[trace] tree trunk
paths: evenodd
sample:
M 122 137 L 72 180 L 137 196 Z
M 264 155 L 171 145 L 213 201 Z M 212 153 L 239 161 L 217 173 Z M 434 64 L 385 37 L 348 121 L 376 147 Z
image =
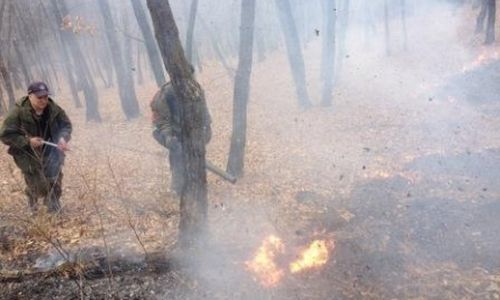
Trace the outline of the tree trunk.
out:
M 133 55 L 132 50 L 133 52 L 131 38 L 125 35 L 123 43 L 124 55 L 125 68 L 126 72 L 130 72 L 132 74 L 131 76 L 131 80 L 133 84 L 135 83 L 134 79 L 134 75 L 137 71 L 137 67 L 135 63 L 134 62 Z M 123 28 L 124 32 L 129 32 L 128 20 L 127 16 L 127 12 L 128 11 L 124 10 L 122 15 L 123 17 L 122 21 L 123 25 Z
M 54 62 L 53 57 L 55 51 L 59 50 L 60 46 L 61 45 L 57 45 L 57 50 L 50 51 L 49 52 L 47 47 L 42 46 L 43 52 L 43 56 L 47 57 L 46 58 L 46 62 L 49 66 L 49 67 L 52 72 L 52 77 L 55 79 L 54 84 L 58 83 L 57 84 L 57 86 L 60 90 L 60 83 L 58 73 L 58 71 L 56 67 L 57 66 Z M 44 4 L 41 1 L 37 9 L 41 9 L 43 16 L 46 20 L 50 20 L 51 18 L 48 14 Z M 56 31 L 58 30 L 57 25 L 54 31 L 54 28 L 53 23 L 49 21 L 49 24 L 52 28 L 52 33 L 56 41 L 57 41 L 57 33 Z M 56 85 L 54 85 L 54 91 Z M 10 37 L 9 40 L 11 40 Z
M 24 40 L 26 44 L 25 50 L 27 55 L 24 57 L 28 57 L 28 64 L 38 71 L 37 77 L 43 80 L 43 72 L 40 65 L 39 60 L 37 57 L 37 46 L 35 42 L 36 38 L 33 34 L 31 29 L 27 22 L 28 18 L 19 12 L 19 8 L 17 6 L 18 2 L 14 3 L 11 3 L 12 7 L 12 13 L 19 22 L 18 27 L 17 25 L 18 34 L 24 37 L 23 41 Z
M 193 45 L 194 33 L 196 17 L 198 5 L 198 0 L 192 0 L 191 4 L 189 18 L 187 31 L 186 38 L 186 54 L 187 60 L 191 63 L 193 63 Z
M 204 19 L 200 17 L 199 20 L 203 29 L 206 30 L 209 39 L 216 56 L 219 61 L 225 69 L 227 73 L 229 78 L 233 79 L 234 75 L 234 70 L 230 65 L 226 58 L 226 57 L 223 52 L 220 44 L 221 38 L 216 38 L 214 31 L 204 20 Z
M 203 127 L 206 123 L 206 105 L 204 93 L 200 85 L 195 80 L 188 62 L 185 58 L 177 27 L 168 0 L 147 0 L 147 4 L 152 17 L 156 36 L 166 69 L 170 77 L 175 92 L 181 104 L 181 143 L 183 151 L 185 168 L 185 181 L 181 196 L 180 208 L 179 243 L 181 249 L 188 249 L 199 244 L 206 237 L 207 229 L 207 194 L 204 132 Z
M 117 80 L 118 90 L 120 97 L 122 109 L 125 115 L 128 120 L 135 118 L 139 116 L 139 107 L 137 99 L 132 74 L 128 65 L 126 67 L 122 54 L 120 44 L 113 30 L 115 26 L 112 18 L 111 9 L 107 0 L 98 0 L 98 4 L 103 18 L 108 45 L 112 53 L 111 57 L 114 67 Z
M 142 68 L 141 49 L 141 45 L 137 45 L 136 50 L 137 48 L 137 56 L 136 60 L 137 68 L 137 81 L 139 85 L 142 85 L 144 82 L 143 72 Z
M 403 45 L 405 52 L 408 48 L 408 44 L 407 46 L 408 40 L 407 34 L 406 15 L 406 2 L 405 0 L 401 0 L 400 4 L 401 6 L 401 19 L 403 30 L 403 39 L 404 37 Z
M 13 42 L 14 51 L 15 51 L 17 58 L 19 64 L 24 77 L 25 86 L 27 87 L 31 81 L 32 81 L 31 76 L 26 64 L 27 63 L 26 59 L 24 55 L 20 49 L 17 40 L 14 39 Z
M 227 170 L 231 174 L 237 177 L 242 177 L 244 168 L 244 159 L 246 140 L 247 116 L 247 110 L 250 88 L 250 82 L 253 59 L 253 54 L 255 11 L 255 0 L 242 0 L 241 9 L 240 43 L 239 56 L 239 63 L 236 73 L 233 100 L 233 124 L 230 149 Z
M 150 63 L 154 76 L 156 82 L 158 86 L 163 85 L 166 81 L 166 80 L 162 66 L 162 63 L 159 51 L 158 52 L 157 44 L 154 38 L 153 33 L 148 22 L 147 17 L 140 0 L 131 0 L 133 8 L 136 18 L 144 39 Z
M 480 12 L 477 17 L 476 22 L 476 26 L 475 31 L 476 33 L 480 33 L 483 31 L 484 27 L 484 23 L 486 16 L 486 15 L 488 8 L 488 0 L 481 0 L 480 5 Z
M 6 66 L 5 61 L 3 57 L 1 47 L 0 49 L 0 74 L 3 80 L 4 87 L 7 93 L 9 102 L 9 108 L 13 107 L 15 103 L 15 98 L 14 91 L 10 74 Z
M 58 42 L 58 47 L 62 50 L 61 52 L 63 60 L 62 65 L 63 63 L 64 70 L 66 74 L 66 79 L 70 88 L 70 91 L 75 107 L 79 108 L 83 106 L 82 105 L 79 97 L 78 92 L 74 71 L 74 69 L 71 63 L 70 54 L 66 43 L 64 43 L 63 38 L 61 34 L 60 29 L 59 19 L 52 20 L 51 19 L 48 14 L 44 8 L 45 13 L 47 20 L 51 20 L 51 25 L 52 30 L 55 38 Z M 40 5 L 44 5 L 41 2 Z
M 0 85 L 0 116 L 1 116 L 8 110 L 7 107 L 7 106 L 4 100 L 3 93 Z
M 384 0 L 384 18 L 385 38 L 385 51 L 387 56 L 391 55 L 390 46 L 390 34 L 389 19 L 389 15 L 388 0 Z
M 98 95 L 96 87 L 88 66 L 87 62 L 73 33 L 68 31 L 61 31 L 62 42 L 67 44 L 72 57 L 73 65 L 75 65 L 77 69 L 78 82 L 82 86 L 86 105 L 86 121 L 96 121 L 100 122 L 101 120 L 100 114 L 98 108 Z M 55 14 L 56 20 L 62 21 L 64 16 L 68 15 L 68 11 L 64 0 L 59 0 L 59 4 L 56 0 L 51 0 L 54 16 Z
M 5 63 L 4 57 L 2 53 L 2 46 L 4 45 L 0 45 L 0 74 L 3 79 L 4 86 L 9 98 L 9 108 L 12 108 L 14 106 L 15 102 L 14 90 L 13 89 L 11 77 L 9 72 Z M 3 16 L 5 11 L 6 6 L 6 2 L 5 2 L 1 4 L 0 11 L 0 20 L 3 20 Z M 1 29 L 0 31 L 0 37 L 1 35 Z M 1 28 L 1 23 L 0 25 L 0 30 Z
M 486 35 L 485 44 L 490 45 L 488 44 L 493 44 L 495 40 L 495 32 L 496 10 L 496 0 L 487 0 L 487 18 Z
M 289 63 L 291 68 L 293 77 L 295 84 L 298 97 L 299 106 L 304 109 L 311 107 L 311 103 L 308 95 L 306 83 L 305 67 L 304 60 L 297 30 L 290 5 L 289 0 L 275 0 L 278 10 L 278 14 L 286 45 Z
M 324 0 L 325 2 L 324 13 L 325 31 L 322 38 L 323 39 L 322 58 L 322 77 L 323 87 L 321 104 L 324 106 L 331 106 L 332 102 L 333 82 L 334 79 L 335 65 L 336 29 L 336 0 Z
M 340 9 L 339 19 L 338 42 L 338 52 L 336 62 L 335 71 L 334 73 L 338 79 L 341 74 L 342 70 L 344 61 L 346 57 L 346 42 L 347 32 L 349 24 L 349 8 L 350 10 L 349 0 L 343 0 L 342 5 Z M 337 35 L 337 30 L 334 28 L 333 35 Z M 336 44 L 335 37 L 333 43 Z M 335 23 L 332 27 L 336 28 Z M 336 46 L 334 44 L 334 52 Z M 336 23 L 336 20 L 333 21 Z

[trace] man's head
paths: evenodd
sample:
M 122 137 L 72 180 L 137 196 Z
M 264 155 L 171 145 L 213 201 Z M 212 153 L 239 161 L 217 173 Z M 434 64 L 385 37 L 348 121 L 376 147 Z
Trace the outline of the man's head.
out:
M 28 90 L 27 90 L 30 102 L 32 106 L 35 110 L 37 112 L 42 112 L 46 108 L 48 104 L 48 100 L 49 90 L 47 86 L 44 82 L 33 82 L 28 86 Z

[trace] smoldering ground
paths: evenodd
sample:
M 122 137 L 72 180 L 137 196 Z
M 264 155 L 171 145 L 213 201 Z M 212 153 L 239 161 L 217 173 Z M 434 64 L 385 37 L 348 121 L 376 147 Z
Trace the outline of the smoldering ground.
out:
M 499 146 L 497 105 L 494 91 L 485 106 L 460 95 L 470 81 L 447 87 L 458 77 L 463 78 L 462 67 L 475 60 L 473 46 L 464 41 L 460 30 L 471 21 L 464 17 L 471 7 L 453 9 L 440 3 L 408 13 L 408 50 L 404 50 L 396 13 L 391 19 L 391 55 L 387 58 L 380 17 L 366 42 L 363 23 L 351 22 L 349 29 L 343 68 L 336 81 L 334 103 L 331 109 L 316 107 L 304 112 L 298 109 L 284 49 L 269 53 L 266 59 L 254 66 L 250 107 L 245 176 L 234 187 L 209 174 L 209 243 L 193 257 L 173 255 L 178 217 L 178 200 L 168 192 L 169 174 L 163 150 L 152 139 L 148 116 L 127 123 L 117 110 L 116 90 L 101 89 L 103 124 L 86 123 L 82 112 L 73 108 L 62 90 L 58 95 L 77 125 L 65 168 L 65 215 L 44 229 L 74 253 L 85 253 L 130 262 L 144 262 L 143 268 L 97 280 L 84 280 L 84 294 L 91 298 L 105 298 L 108 293 L 120 298 L 171 299 L 331 299 L 439 298 L 443 299 L 495 297 L 498 293 L 497 215 Z M 208 63 L 197 76 L 205 90 L 213 118 L 214 136 L 208 147 L 208 158 L 223 166 L 229 145 L 232 80 L 224 76 L 227 70 L 216 64 Z M 4 268 L 30 268 L 41 258 L 50 257 L 54 247 L 30 225 L 4 223 L 2 262 Z M 264 287 L 256 274 L 249 271 L 245 263 L 253 258 L 263 240 L 271 234 L 281 238 L 288 252 L 276 262 L 285 274 L 275 287 Z M 77 284 L 62 277 L 48 277 L 25 282 L 5 284 L 8 298 L 29 298 L 35 293 L 49 299 L 79 296 Z M 336 243 L 325 266 L 293 275 L 285 269 L 304 246 L 316 238 L 330 239 Z M 2 212 L 10 217 L 25 218 L 20 174 L 13 172 L 2 177 Z M 308 85 L 312 101 L 318 105 L 321 85 L 319 81 L 322 31 L 319 27 L 319 36 L 314 32 L 305 52 Z M 148 271 L 142 242 L 147 252 L 163 251 L 172 264 L 163 272 Z M 149 100 L 157 87 L 149 82 L 138 89 L 139 98 Z M 14 166 L 9 157 L 2 151 L 2 171 Z M 141 111 L 148 112 L 147 101 L 142 101 Z M 375 17 L 384 12 L 375 5 Z

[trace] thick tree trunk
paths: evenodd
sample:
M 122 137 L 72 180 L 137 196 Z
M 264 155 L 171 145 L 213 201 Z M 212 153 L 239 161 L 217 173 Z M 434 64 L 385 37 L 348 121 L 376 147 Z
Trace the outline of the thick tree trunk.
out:
M 148 22 L 147 17 L 140 0 L 131 0 L 133 8 L 136 18 L 144 39 L 146 47 L 151 68 L 153 72 L 155 80 L 158 86 L 163 85 L 166 81 L 166 80 L 162 66 L 163 65 L 161 59 L 160 54 L 158 50 L 157 44 L 154 38 L 152 30 Z
M 181 102 L 181 142 L 183 151 L 185 167 L 185 183 L 181 194 L 179 234 L 179 244 L 182 249 L 188 249 L 199 244 L 206 237 L 207 225 L 207 194 L 204 132 L 203 127 L 206 123 L 206 106 L 204 93 L 200 85 L 195 81 L 188 62 L 185 58 L 177 27 L 168 0 L 147 0 L 147 4 L 152 17 L 156 36 L 166 69 L 169 74 L 175 92 Z
M 275 0 L 278 10 L 278 14 L 286 45 L 288 56 L 288 58 L 296 88 L 299 104 L 301 108 L 306 109 L 311 106 L 307 90 L 304 59 L 302 53 L 301 45 L 295 22 L 293 16 L 289 0 Z
M 486 33 L 485 44 L 493 44 L 495 40 L 495 32 L 496 10 L 496 0 L 487 0 L 487 20 Z
M 105 29 L 105 33 L 108 43 L 108 45 L 111 50 L 112 55 L 111 55 L 117 80 L 118 90 L 120 97 L 122 109 L 127 119 L 132 119 L 138 117 L 140 112 L 131 71 L 129 67 L 125 65 L 120 44 L 113 30 L 115 26 L 112 18 L 111 9 L 107 0 L 98 0 L 98 4 L 103 18 Z
M 227 171 L 237 177 L 242 177 L 244 169 L 244 159 L 246 140 L 247 116 L 247 108 L 250 90 L 250 82 L 253 60 L 253 54 L 255 11 L 255 0 L 242 0 L 241 12 L 239 63 L 236 73 L 233 100 L 233 124 L 230 149 L 228 162 Z
M 198 0 L 191 0 L 191 5 L 190 9 L 188 25 L 186 37 L 186 56 L 187 60 L 191 63 L 193 63 L 193 44 L 195 25 L 197 11 L 198 5 Z
M 62 42 L 67 44 L 69 51 L 72 57 L 73 65 L 76 66 L 78 79 L 77 79 L 83 90 L 86 107 L 86 121 L 101 121 L 100 114 L 98 108 L 98 95 L 96 87 L 88 66 L 87 62 L 73 33 L 68 31 L 61 31 Z M 54 15 L 59 22 L 62 22 L 64 16 L 68 15 L 68 11 L 64 1 L 51 0 Z
M 335 65 L 336 31 L 336 0 L 325 0 L 324 13 L 324 17 L 325 26 L 324 24 L 325 31 L 322 38 L 323 39 L 322 58 L 322 72 L 321 70 L 323 87 L 321 104 L 324 106 L 331 106 L 332 103 Z

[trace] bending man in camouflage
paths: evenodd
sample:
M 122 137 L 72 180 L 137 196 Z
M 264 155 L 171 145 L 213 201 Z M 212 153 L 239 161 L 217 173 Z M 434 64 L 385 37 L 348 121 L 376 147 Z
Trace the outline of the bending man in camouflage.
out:
M 61 207 L 60 199 L 62 192 L 62 167 L 64 160 L 64 153 L 67 149 L 67 142 L 71 139 L 72 125 L 64 110 L 48 97 L 49 93 L 47 85 L 42 82 L 34 82 L 28 88 L 28 95 L 21 98 L 9 112 L 0 130 L 0 140 L 9 146 L 8 153 L 13 156 L 15 162 L 22 172 L 27 186 L 25 191 L 28 198 L 28 203 L 32 211 L 37 211 L 38 197 L 44 197 L 44 203 L 47 207 L 49 212 L 58 212 Z M 58 145 L 56 147 L 45 144 L 44 142 L 49 142 Z
M 163 85 L 153 98 L 150 105 L 152 112 L 154 129 L 153 134 L 154 139 L 169 150 L 169 157 L 170 167 L 172 175 L 171 188 L 177 195 L 181 194 L 184 183 L 184 168 L 183 155 L 181 146 L 180 103 L 170 82 Z M 211 122 L 209 113 L 205 103 L 204 125 L 205 137 L 205 143 L 209 142 L 211 138 Z

